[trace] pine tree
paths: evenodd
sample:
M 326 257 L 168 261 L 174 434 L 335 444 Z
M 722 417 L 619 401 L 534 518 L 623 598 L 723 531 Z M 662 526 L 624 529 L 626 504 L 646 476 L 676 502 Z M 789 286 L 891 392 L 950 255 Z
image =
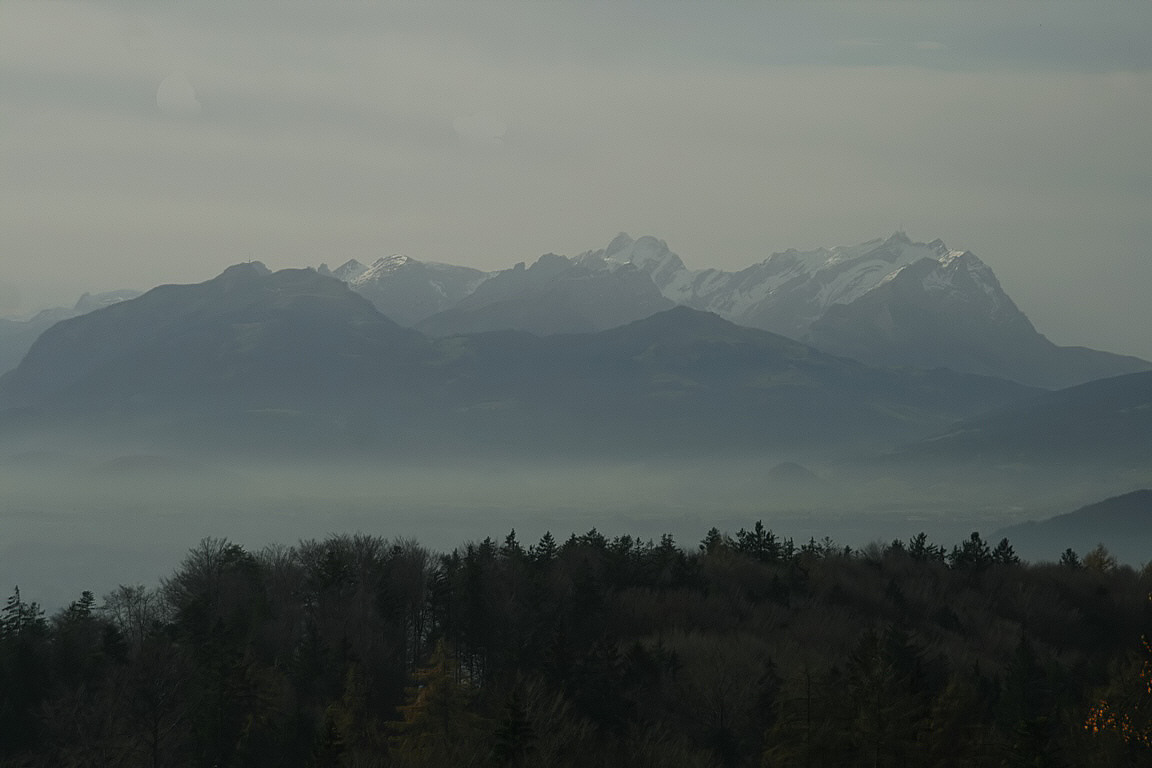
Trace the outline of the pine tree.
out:
M 716 527 L 712 527 L 707 532 L 704 538 L 699 545 L 699 551 L 704 554 L 718 554 L 728 548 L 728 543 L 725 536 Z
M 972 532 L 968 540 L 953 548 L 948 557 L 949 564 L 953 569 L 974 570 L 983 568 L 992 562 L 992 554 L 988 545 L 982 538 L 978 532 Z
M 764 562 L 775 562 L 781 557 L 780 544 L 773 532 L 765 528 L 762 522 L 758 520 L 751 531 L 740 530 L 737 534 L 737 549 L 741 552 Z
M 558 548 L 554 538 L 550 531 L 547 531 L 541 538 L 538 544 L 534 547 L 530 548 L 529 554 L 536 564 L 546 564 L 555 560 L 558 553 Z
M 1013 547 L 1009 542 L 1007 538 L 1003 538 L 991 552 L 991 561 L 996 564 L 1013 566 L 1017 566 L 1021 564 L 1021 560 L 1016 554 Z

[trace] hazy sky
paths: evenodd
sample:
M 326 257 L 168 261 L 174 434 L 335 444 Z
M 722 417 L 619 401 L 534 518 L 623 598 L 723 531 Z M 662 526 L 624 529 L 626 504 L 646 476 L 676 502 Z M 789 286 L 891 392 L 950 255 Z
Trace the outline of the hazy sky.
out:
M 1017 303 L 1053 341 L 1152 356 L 1152 3 L 1144 2 L 626 2 L 336 2 L 332 0 L 54 2 L 3 0 L 0 4 L 0 314 L 26 312 L 48 303 L 72 303 L 82 291 L 206 280 L 231 263 L 255 257 L 276 269 L 406 253 L 413 257 L 499 269 L 550 251 L 571 254 L 605 245 L 618 231 L 659 236 L 692 267 L 741 268 L 778 250 L 856 243 L 903 229 L 913 238 L 972 250 L 991 265 Z

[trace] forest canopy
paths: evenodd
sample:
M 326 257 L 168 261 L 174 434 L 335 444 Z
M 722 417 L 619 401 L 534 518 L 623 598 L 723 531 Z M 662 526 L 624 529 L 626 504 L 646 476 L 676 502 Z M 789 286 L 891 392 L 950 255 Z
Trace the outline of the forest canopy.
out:
M 688 551 L 667 535 L 656 541 L 590 532 L 559 542 L 550 534 L 527 546 L 512 533 L 437 554 L 410 540 L 356 534 L 250 551 L 228 540 L 205 538 L 159 586 L 122 586 L 99 600 L 89 591 L 51 617 L 14 589 L 0 613 L 0 763 L 7 765 L 196 766 L 481 766 L 1097 765 L 1152 764 L 1152 651 L 1147 642 L 1152 576 L 1118 564 L 1102 547 L 1081 556 L 1069 549 L 1055 563 L 1023 564 L 1006 539 L 993 546 L 977 533 L 947 549 L 922 535 L 854 550 L 827 539 L 798 545 L 757 523 L 732 535 L 713 529 Z

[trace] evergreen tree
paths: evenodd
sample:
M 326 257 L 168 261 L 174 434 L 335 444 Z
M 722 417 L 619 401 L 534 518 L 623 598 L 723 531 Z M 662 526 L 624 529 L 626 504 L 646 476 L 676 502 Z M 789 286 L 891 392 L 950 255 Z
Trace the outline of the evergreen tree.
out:
M 533 561 L 537 565 L 550 563 L 556 559 L 558 552 L 558 548 L 554 538 L 550 531 L 546 531 L 541 538 L 538 544 L 534 547 L 530 548 L 529 554 Z
M 1066 567 L 1076 569 L 1083 567 L 1081 560 L 1075 551 L 1070 548 L 1066 548 L 1059 558 L 1059 565 Z
M 926 562 L 930 561 L 943 562 L 945 559 L 945 551 L 943 547 L 929 542 L 927 536 L 924 532 L 921 532 L 908 541 L 907 554 L 914 560 L 920 562 Z
M 982 538 L 978 532 L 972 532 L 969 538 L 959 545 L 954 547 L 948 558 L 949 565 L 954 569 L 969 570 L 975 570 L 983 568 L 992 562 L 992 554 L 988 545 Z
M 780 544 L 773 532 L 765 528 L 762 521 L 758 520 L 751 531 L 739 530 L 737 534 L 737 549 L 741 552 L 763 562 L 774 562 L 779 560 L 781 552 Z
M 1007 538 L 1003 538 L 991 552 L 991 562 L 996 564 L 1013 566 L 1017 566 L 1021 564 L 1021 560 L 1016 554 L 1013 548 Z
M 707 532 L 704 538 L 699 545 L 699 551 L 704 554 L 718 554 L 727 549 L 728 543 L 725 536 L 716 527 L 712 527 Z

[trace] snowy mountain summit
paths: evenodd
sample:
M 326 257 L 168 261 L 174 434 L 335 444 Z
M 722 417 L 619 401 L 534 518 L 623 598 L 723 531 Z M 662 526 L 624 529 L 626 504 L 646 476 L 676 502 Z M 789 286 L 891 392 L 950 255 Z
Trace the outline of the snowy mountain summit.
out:
M 1038 332 L 1003 289 L 991 268 L 970 251 L 951 249 L 938 239 L 928 243 L 914 242 L 902 231 L 853 246 L 776 253 L 744 269 L 732 272 L 713 269 L 692 270 L 660 239 L 619 234 L 606 248 L 577 255 L 575 262 L 600 269 L 619 270 L 627 264 L 647 273 L 665 297 L 677 303 L 715 313 L 737 324 L 768 330 L 808 343 L 822 350 L 876 365 L 933 369 L 944 367 L 960 371 L 1002 377 L 1033 385 L 1056 388 L 1151 368 L 1147 361 L 1081 348 L 1058 347 Z
M 911 270 L 926 291 L 936 294 L 943 300 L 979 304 L 990 314 L 998 317 L 1015 316 L 1019 311 L 1001 288 L 992 271 L 970 252 L 950 250 L 940 239 L 928 244 L 912 242 L 904 233 L 897 233 L 886 239 L 876 239 L 857 245 L 801 252 L 794 249 L 775 254 L 736 273 L 712 269 L 690 271 L 663 241 L 648 236 L 635 240 L 621 233 L 604 250 L 587 252 L 575 258 L 580 263 L 614 269 L 629 263 L 648 273 L 664 295 L 675 302 L 715 313 L 738 324 L 765 329 L 808 342 L 812 325 L 834 305 L 851 303 Z
M 1152 368 L 1147 361 L 1080 348 L 1057 347 L 1040 333 L 1002 288 L 991 268 L 970 251 L 951 249 L 941 241 L 915 242 L 902 232 L 856 245 L 778 252 L 741 270 L 689 269 L 664 241 L 648 235 L 635 239 L 621 232 L 604 248 L 568 258 L 549 253 L 534 264 L 493 273 L 419 261 L 400 255 L 380 259 L 359 271 L 346 264 L 336 271 L 355 275 L 343 278 L 391 318 L 436 336 L 502 329 L 526 330 L 540 335 L 602 329 L 665 309 L 664 301 L 714 313 L 731 322 L 776 333 L 872 365 L 954 370 L 1008 378 L 1026 384 L 1054 388 Z
M 369 267 L 365 268 L 356 275 L 346 280 L 353 286 L 364 285 L 380 280 L 384 276 L 392 273 L 415 261 L 404 254 L 394 254 L 390 256 L 379 258 Z

